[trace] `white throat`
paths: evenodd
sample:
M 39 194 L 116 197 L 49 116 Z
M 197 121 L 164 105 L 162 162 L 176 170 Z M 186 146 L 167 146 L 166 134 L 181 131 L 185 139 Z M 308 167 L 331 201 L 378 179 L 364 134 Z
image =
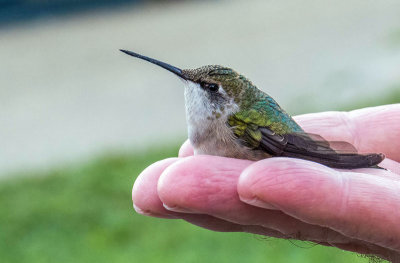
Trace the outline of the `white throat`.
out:
M 190 81 L 185 81 L 185 97 L 186 115 L 188 126 L 197 126 L 201 127 L 208 126 L 213 111 L 215 106 L 210 103 L 207 98 L 207 92 L 200 87 L 200 84 Z
M 230 137 L 233 136 L 231 129 L 227 124 L 227 120 L 229 115 L 238 110 L 239 107 L 232 100 L 224 106 L 222 111 L 220 107 L 210 100 L 209 95 L 206 90 L 200 87 L 200 84 L 189 81 L 185 81 L 185 98 L 186 114 L 189 138 L 195 149 L 195 152 L 205 144 L 211 143 L 215 140 L 223 140 L 226 136 Z M 225 96 L 226 94 L 224 90 L 219 89 Z

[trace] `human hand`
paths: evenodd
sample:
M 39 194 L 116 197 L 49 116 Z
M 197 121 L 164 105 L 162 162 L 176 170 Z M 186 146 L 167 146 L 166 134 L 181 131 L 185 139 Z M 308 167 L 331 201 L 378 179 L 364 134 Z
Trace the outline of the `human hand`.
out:
M 135 210 L 141 214 L 164 218 L 180 218 L 199 226 L 216 231 L 239 231 L 275 237 L 306 240 L 364 254 L 373 254 L 396 262 L 400 261 L 400 104 L 396 104 L 358 110 L 347 113 L 339 112 L 329 112 L 303 115 L 294 118 L 305 131 L 321 135 L 328 140 L 340 140 L 352 143 L 359 152 L 383 152 L 387 158 L 379 165 L 389 170 L 367 168 L 352 170 L 344 170 L 332 169 L 314 162 L 290 158 L 270 158 L 256 162 L 215 156 L 193 156 L 193 150 L 188 141 L 180 149 L 179 158 L 171 158 L 154 163 L 141 173 L 134 184 L 132 194 Z

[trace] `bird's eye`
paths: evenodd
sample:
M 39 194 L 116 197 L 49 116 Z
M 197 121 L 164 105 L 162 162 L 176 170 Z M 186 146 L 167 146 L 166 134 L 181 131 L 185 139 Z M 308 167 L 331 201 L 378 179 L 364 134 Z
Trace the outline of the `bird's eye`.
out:
M 216 84 L 209 84 L 209 87 L 208 87 L 210 91 L 215 92 L 217 92 L 219 88 L 220 87 Z
M 210 90 L 212 92 L 217 92 L 219 90 L 219 86 L 218 84 L 208 83 L 202 82 L 204 83 L 201 83 L 202 88 L 207 89 L 205 90 Z

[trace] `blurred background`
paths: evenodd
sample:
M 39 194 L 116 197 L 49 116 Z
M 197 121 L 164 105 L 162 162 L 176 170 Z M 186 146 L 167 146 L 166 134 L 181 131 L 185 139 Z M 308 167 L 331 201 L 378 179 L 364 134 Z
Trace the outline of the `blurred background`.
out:
M 182 84 L 175 76 L 155 66 L 124 55 L 118 49 L 129 49 L 164 61 L 182 68 L 193 68 L 209 64 L 219 64 L 232 67 L 247 76 L 260 88 L 272 96 L 292 115 L 310 112 L 333 110 L 348 110 L 369 106 L 400 102 L 400 2 L 351 0 L 327 1 L 235 1 L 63 0 L 0 0 L 0 262 L 192 262 L 238 262 L 368 262 L 354 254 L 306 243 L 262 238 L 247 234 L 210 232 L 177 220 L 164 220 L 144 217 L 135 213 L 132 207 L 130 193 L 135 178 L 150 162 L 176 155 L 180 144 L 186 137 L 186 130 Z

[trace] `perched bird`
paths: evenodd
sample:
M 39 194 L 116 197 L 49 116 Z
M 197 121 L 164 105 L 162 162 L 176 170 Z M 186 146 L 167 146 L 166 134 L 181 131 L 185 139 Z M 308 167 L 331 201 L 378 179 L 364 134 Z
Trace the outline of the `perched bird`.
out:
M 216 65 L 205 66 L 195 69 L 180 69 L 169 64 L 126 50 L 120 50 L 128 55 L 139 58 L 159 66 L 175 74 L 185 83 L 185 101 L 189 140 L 194 148 L 194 153 L 253 160 L 257 160 L 277 156 L 298 158 L 316 162 L 334 168 L 352 169 L 368 167 L 379 168 L 377 165 L 386 157 L 382 153 L 358 154 L 353 146 L 346 142 L 328 142 L 318 135 L 307 133 L 280 107 L 274 99 L 259 89 L 246 77 L 227 67 Z

